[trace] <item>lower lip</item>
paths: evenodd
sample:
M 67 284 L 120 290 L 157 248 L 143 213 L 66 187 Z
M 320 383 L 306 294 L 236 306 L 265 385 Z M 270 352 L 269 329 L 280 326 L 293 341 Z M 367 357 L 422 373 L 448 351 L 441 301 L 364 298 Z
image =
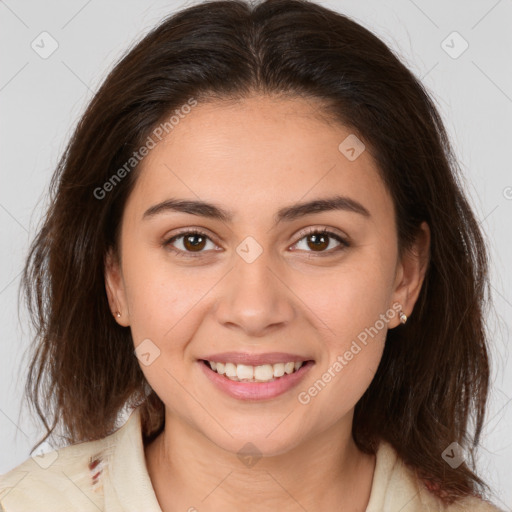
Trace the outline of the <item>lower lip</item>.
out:
M 290 390 L 297 385 L 302 380 L 314 363 L 313 361 L 309 361 L 303 364 L 299 370 L 295 371 L 291 374 L 287 374 L 272 381 L 260 383 L 256 382 L 247 382 L 233 381 L 226 377 L 212 370 L 207 364 L 200 360 L 198 363 L 209 380 L 219 389 L 234 398 L 242 400 L 265 400 L 274 398 Z

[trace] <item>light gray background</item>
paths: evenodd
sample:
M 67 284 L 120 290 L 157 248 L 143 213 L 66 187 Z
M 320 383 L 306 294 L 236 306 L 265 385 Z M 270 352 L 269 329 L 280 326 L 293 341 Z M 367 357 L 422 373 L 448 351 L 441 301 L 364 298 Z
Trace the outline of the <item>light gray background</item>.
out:
M 0 1 L 0 46 L 2 50 L 0 73 L 0 173 L 0 326 L 0 473 L 7 471 L 27 458 L 41 431 L 24 410 L 20 410 L 27 362 L 23 355 L 31 339 L 26 312 L 17 315 L 17 293 L 20 274 L 28 246 L 46 204 L 45 195 L 53 169 L 79 116 L 113 63 L 122 53 L 167 14 L 195 2 L 118 0 L 106 2 L 97 0 Z M 512 218 L 512 176 L 510 158 L 512 107 L 511 51 L 512 47 L 512 0 L 434 0 L 359 1 L 325 0 L 320 3 L 344 13 L 375 32 L 400 54 L 403 60 L 424 83 L 438 104 L 466 175 L 467 190 L 490 244 L 495 311 L 489 316 L 488 325 L 492 341 L 492 391 L 479 460 L 481 473 L 495 491 L 493 499 L 502 508 L 512 511 L 512 491 L 510 471 L 512 464 L 512 363 L 510 355 L 510 332 L 512 312 L 512 236 L 510 226 Z M 30 46 L 44 30 L 58 42 L 58 49 L 46 59 L 41 58 Z M 458 52 L 464 42 L 451 35 L 456 30 L 470 46 L 457 58 L 453 58 L 443 49 L 442 42 L 452 47 L 451 52 Z

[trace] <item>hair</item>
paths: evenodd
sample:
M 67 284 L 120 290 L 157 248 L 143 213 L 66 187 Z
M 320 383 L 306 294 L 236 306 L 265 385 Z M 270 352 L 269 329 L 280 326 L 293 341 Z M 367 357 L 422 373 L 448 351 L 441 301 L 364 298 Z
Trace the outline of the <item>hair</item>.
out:
M 35 330 L 25 394 L 47 430 L 42 442 L 62 429 L 61 438 L 71 443 L 103 438 L 113 432 L 122 407 L 140 407 L 145 439 L 154 437 L 164 429 L 164 405 L 145 379 L 135 355 L 130 330 L 115 323 L 105 291 L 105 256 L 111 248 L 118 256 L 120 223 L 127 198 L 137 179 L 140 163 L 131 160 L 160 124 L 194 97 L 199 102 L 240 100 L 255 94 L 317 101 L 319 112 L 352 130 L 365 144 L 394 200 L 400 254 L 410 249 L 423 220 L 429 224 L 431 235 L 429 262 L 422 289 L 407 324 L 388 331 L 383 355 L 373 381 L 355 407 L 352 436 L 361 451 L 374 454 L 380 440 L 388 441 L 431 491 L 446 502 L 487 490 L 487 485 L 474 473 L 474 457 L 483 425 L 489 382 L 489 361 L 483 311 L 489 302 L 488 253 L 478 223 L 464 194 L 459 167 L 436 105 L 422 84 L 378 37 L 348 17 L 306 0 L 267 0 L 254 5 L 242 0 L 224 0 L 199 3 L 167 17 L 120 58 L 87 107 L 59 161 L 49 187 L 50 204 L 29 252 L 20 284 Z M 455 470 L 440 455 L 454 441 L 471 456 Z

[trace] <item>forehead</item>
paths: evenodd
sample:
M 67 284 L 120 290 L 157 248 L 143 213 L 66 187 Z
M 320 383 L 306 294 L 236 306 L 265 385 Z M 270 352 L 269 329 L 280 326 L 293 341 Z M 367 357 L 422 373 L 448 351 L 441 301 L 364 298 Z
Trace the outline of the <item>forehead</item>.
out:
M 328 121 L 318 101 L 300 98 L 274 98 L 263 96 L 255 96 L 241 101 L 220 101 L 197 105 L 187 114 L 182 116 L 177 124 L 149 153 L 142 162 L 138 180 L 129 202 L 138 212 L 170 196 L 206 200 L 226 205 L 231 211 L 263 214 L 269 207 L 275 212 L 277 201 L 280 205 L 335 194 L 349 195 L 362 202 L 377 215 L 390 207 L 391 199 L 381 179 L 376 165 L 368 150 L 364 150 L 350 129 L 340 123 Z M 346 146 L 354 146 L 354 141 L 357 158 L 347 158 Z

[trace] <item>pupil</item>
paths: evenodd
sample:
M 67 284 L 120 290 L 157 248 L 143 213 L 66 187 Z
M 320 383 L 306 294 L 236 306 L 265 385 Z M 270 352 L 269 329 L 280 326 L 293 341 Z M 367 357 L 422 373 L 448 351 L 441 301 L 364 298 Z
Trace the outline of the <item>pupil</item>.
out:
M 315 234 L 311 235 L 310 236 L 313 244 L 311 248 L 318 249 L 324 249 L 328 246 L 328 242 L 326 243 L 327 236 L 322 234 L 321 235 Z
M 201 246 L 201 245 L 204 241 L 202 236 L 200 235 L 193 234 L 188 236 L 185 239 L 185 244 L 189 249 L 188 245 L 194 248 L 197 248 Z M 193 242 L 190 241 L 195 238 L 200 240 L 199 241 Z

